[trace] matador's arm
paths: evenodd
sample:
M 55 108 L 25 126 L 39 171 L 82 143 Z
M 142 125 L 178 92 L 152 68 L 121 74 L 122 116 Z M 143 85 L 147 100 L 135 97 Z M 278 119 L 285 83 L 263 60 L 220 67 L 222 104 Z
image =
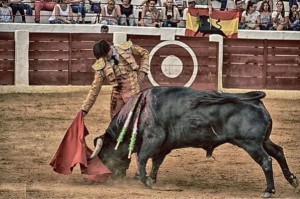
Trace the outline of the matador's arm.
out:
M 99 65 L 99 61 L 98 59 L 93 66 L 93 67 L 95 70 L 95 74 L 93 82 L 90 90 L 87 96 L 85 101 L 84 101 L 82 105 L 81 110 L 87 113 L 88 113 L 90 109 L 91 109 L 94 104 L 96 100 L 98 95 L 99 95 L 101 88 L 102 87 L 104 78 L 101 73 L 101 70 L 96 70 L 100 68 L 99 66 L 97 68 L 97 65 Z
M 147 74 L 148 73 L 150 68 L 149 63 L 149 54 L 148 50 L 145 49 L 137 45 L 133 44 L 131 47 L 132 53 L 134 56 L 138 56 L 141 57 L 141 62 L 139 68 L 139 72 L 143 72 Z

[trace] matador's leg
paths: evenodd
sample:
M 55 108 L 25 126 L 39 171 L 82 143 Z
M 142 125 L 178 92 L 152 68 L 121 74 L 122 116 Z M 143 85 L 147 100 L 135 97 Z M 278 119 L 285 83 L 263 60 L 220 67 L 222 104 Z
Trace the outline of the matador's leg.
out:
M 113 119 L 116 114 L 120 111 L 125 104 L 123 100 L 122 99 L 121 95 L 118 93 L 113 91 L 111 98 L 111 109 L 110 107 L 111 113 L 110 112 L 111 117 L 111 121 Z

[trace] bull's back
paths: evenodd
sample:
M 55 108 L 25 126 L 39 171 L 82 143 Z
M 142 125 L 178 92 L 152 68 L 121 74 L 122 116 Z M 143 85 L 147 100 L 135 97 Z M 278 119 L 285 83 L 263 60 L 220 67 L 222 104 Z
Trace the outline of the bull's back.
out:
M 182 113 L 187 111 L 188 105 L 188 101 L 192 96 L 195 92 L 194 90 L 188 88 L 182 87 L 154 87 L 152 90 L 152 94 L 154 103 L 153 104 L 154 108 L 159 114 L 163 114 L 165 116 L 175 116 Z
M 150 89 L 152 98 L 150 102 L 155 114 L 159 116 L 159 120 L 172 118 L 188 114 L 195 116 L 204 113 L 216 115 L 229 115 L 238 111 L 247 109 L 251 112 L 257 109 L 267 113 L 263 103 L 259 100 L 265 96 L 265 92 L 253 92 L 238 94 L 219 93 L 212 91 L 199 91 L 184 87 L 154 87 Z M 219 111 L 219 114 L 215 113 Z

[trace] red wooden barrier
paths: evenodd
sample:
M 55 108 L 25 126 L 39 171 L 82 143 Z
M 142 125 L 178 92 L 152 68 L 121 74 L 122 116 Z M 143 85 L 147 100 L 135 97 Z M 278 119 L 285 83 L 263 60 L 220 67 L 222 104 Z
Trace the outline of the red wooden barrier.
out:
M 86 34 L 76 33 L 72 34 L 66 33 L 30 33 L 29 44 L 29 84 L 32 85 L 84 85 L 91 84 L 94 74 L 94 72 L 91 66 L 95 60 L 92 50 L 96 41 L 103 39 L 112 42 L 112 34 Z
M 300 41 L 260 40 L 238 39 L 239 40 L 231 39 L 224 39 L 224 52 L 223 75 L 223 86 L 226 88 L 238 88 L 261 89 L 271 89 L 294 90 L 300 90 Z
M 53 33 L 49 34 L 41 33 L 30 33 L 29 36 L 29 85 L 64 85 L 68 84 L 69 54 L 69 34 L 65 33 Z
M 279 89 L 288 90 L 295 89 L 300 90 L 300 41 L 283 41 L 277 40 L 279 41 L 268 41 L 266 51 L 267 49 L 267 72 L 266 76 L 267 78 L 266 89 Z
M 0 85 L 13 85 L 14 83 L 14 72 L 15 54 L 15 50 L 14 33 L 10 33 L 0 32 Z
M 91 65 L 95 62 L 95 58 L 93 54 L 93 47 L 95 42 L 99 41 L 103 39 L 111 43 L 113 39 L 113 34 L 105 34 L 83 33 L 85 34 L 78 33 L 74 33 L 76 34 L 71 34 L 70 45 L 71 50 L 70 55 L 71 58 L 69 74 L 69 84 L 74 85 L 84 85 L 91 84 L 93 80 L 94 76 L 94 71 Z
M 216 89 L 217 89 L 217 78 L 218 56 L 218 43 L 214 42 L 209 42 L 209 38 L 198 38 L 196 39 L 192 37 L 176 37 L 176 39 L 188 45 L 192 50 L 195 54 L 198 64 L 198 71 L 195 79 L 192 85 L 192 88 L 204 90 L 209 89 L 209 90 Z M 194 62 L 190 61 L 189 67 L 191 75 L 191 73 L 193 69 L 193 63 Z

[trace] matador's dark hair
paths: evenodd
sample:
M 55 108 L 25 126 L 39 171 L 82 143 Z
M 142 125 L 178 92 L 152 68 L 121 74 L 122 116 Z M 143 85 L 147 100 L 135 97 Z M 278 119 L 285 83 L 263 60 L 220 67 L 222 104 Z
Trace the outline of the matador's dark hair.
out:
M 94 55 L 96 58 L 97 59 L 102 58 L 100 57 L 104 57 L 109 53 L 110 49 L 110 45 L 107 41 L 103 40 L 102 40 L 98 42 L 94 45 L 93 50 Z

